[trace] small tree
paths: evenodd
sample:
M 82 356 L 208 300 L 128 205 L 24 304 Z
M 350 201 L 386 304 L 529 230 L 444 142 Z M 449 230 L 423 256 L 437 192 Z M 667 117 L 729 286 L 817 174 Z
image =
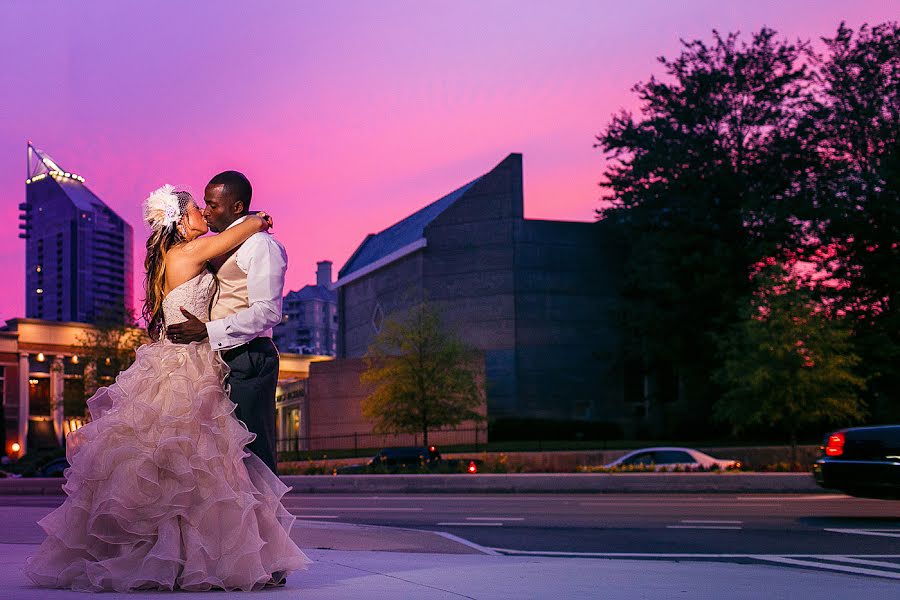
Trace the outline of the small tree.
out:
M 812 425 L 842 423 L 860 420 L 864 415 L 864 405 L 859 395 L 866 381 L 854 372 L 861 359 L 852 352 L 851 330 L 843 320 L 812 300 L 808 291 L 790 281 L 781 267 L 773 266 L 762 271 L 756 276 L 757 292 L 744 319 L 735 325 L 719 346 L 725 362 L 713 375 L 726 391 L 714 406 L 714 417 L 733 425 L 736 431 L 760 425 L 787 429 L 792 447 L 792 462 L 797 463 L 797 431 Z
M 375 431 L 382 433 L 422 433 L 424 445 L 428 446 L 428 431 L 447 426 L 456 427 L 464 421 L 482 421 L 485 417 L 476 410 L 483 405 L 485 396 L 483 387 L 473 368 L 472 360 L 475 353 L 443 328 L 439 314 L 429 304 L 421 303 L 412 308 L 404 318 L 388 318 L 365 356 L 367 369 L 361 376 L 361 383 L 375 385 L 373 392 L 362 403 L 362 414 L 375 422 Z
M 94 327 L 86 330 L 78 337 L 76 348 L 80 359 L 84 361 L 84 396 L 79 410 L 84 411 L 84 400 L 92 396 L 98 388 L 112 383 L 119 372 L 128 368 L 134 362 L 136 349 L 148 340 L 144 331 L 138 327 L 133 312 L 122 306 L 106 310 L 98 317 Z M 71 414 L 79 411 L 72 407 L 71 413 L 68 406 L 67 413 Z

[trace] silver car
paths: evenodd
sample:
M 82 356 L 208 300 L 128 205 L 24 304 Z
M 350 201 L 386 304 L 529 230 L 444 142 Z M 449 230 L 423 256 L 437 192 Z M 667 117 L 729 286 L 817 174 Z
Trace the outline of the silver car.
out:
M 695 449 L 676 447 L 652 447 L 633 451 L 608 464 L 605 468 L 626 468 L 630 466 L 641 467 L 658 471 L 672 471 L 676 470 L 691 471 L 701 471 L 738 469 L 741 465 L 740 461 L 728 459 L 717 459 Z

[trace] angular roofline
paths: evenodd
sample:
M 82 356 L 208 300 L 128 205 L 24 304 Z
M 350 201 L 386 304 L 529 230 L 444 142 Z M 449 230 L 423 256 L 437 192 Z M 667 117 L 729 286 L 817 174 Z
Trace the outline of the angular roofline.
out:
M 27 175 L 26 184 L 30 185 L 36 183 L 42 179 L 51 179 L 60 191 L 78 208 L 78 202 L 68 192 L 62 182 L 80 186 L 89 193 L 93 200 L 109 211 L 129 229 L 134 233 L 134 227 L 115 210 L 87 186 L 83 177 L 74 173 L 65 171 L 48 153 L 36 146 L 29 140 L 27 144 Z M 37 161 L 40 165 L 40 170 L 33 170 L 34 159 L 32 153 L 37 156 Z M 36 180 L 31 179 L 38 176 Z
M 332 289 L 336 289 L 387 265 L 428 245 L 425 238 L 420 238 L 414 242 L 403 247 L 381 258 L 358 269 L 353 271 L 346 276 L 340 278 L 332 284 Z
M 347 260 L 343 268 L 338 272 L 339 280 L 341 275 L 348 266 L 351 265 L 354 260 L 359 254 L 365 246 L 376 234 L 368 233 L 362 243 L 360 243 L 351 255 Z
M 425 246 L 425 231 L 428 226 L 463 198 L 483 180 L 514 157 L 521 159 L 521 154 L 511 152 L 499 163 L 485 173 L 410 214 L 376 234 L 368 234 L 339 271 L 338 280 L 333 287 L 338 288 L 362 275 L 367 274 Z

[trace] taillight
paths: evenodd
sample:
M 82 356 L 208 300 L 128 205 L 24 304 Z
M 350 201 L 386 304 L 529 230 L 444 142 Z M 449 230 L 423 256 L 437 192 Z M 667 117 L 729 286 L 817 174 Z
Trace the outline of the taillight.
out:
M 473 474 L 477 473 L 477 466 L 475 462 L 474 461 L 470 461 L 468 468 L 468 472 Z
M 840 432 L 829 435 L 825 448 L 825 455 L 835 457 L 840 456 L 843 454 L 845 442 L 845 434 Z

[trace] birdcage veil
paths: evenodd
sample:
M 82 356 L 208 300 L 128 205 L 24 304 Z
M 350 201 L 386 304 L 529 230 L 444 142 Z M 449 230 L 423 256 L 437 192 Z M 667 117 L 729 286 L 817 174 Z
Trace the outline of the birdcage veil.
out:
M 145 200 L 143 204 L 143 217 L 146 224 L 154 231 L 174 227 L 185 213 L 189 205 L 194 202 L 193 197 L 186 188 L 169 184 L 165 184 L 151 193 Z

